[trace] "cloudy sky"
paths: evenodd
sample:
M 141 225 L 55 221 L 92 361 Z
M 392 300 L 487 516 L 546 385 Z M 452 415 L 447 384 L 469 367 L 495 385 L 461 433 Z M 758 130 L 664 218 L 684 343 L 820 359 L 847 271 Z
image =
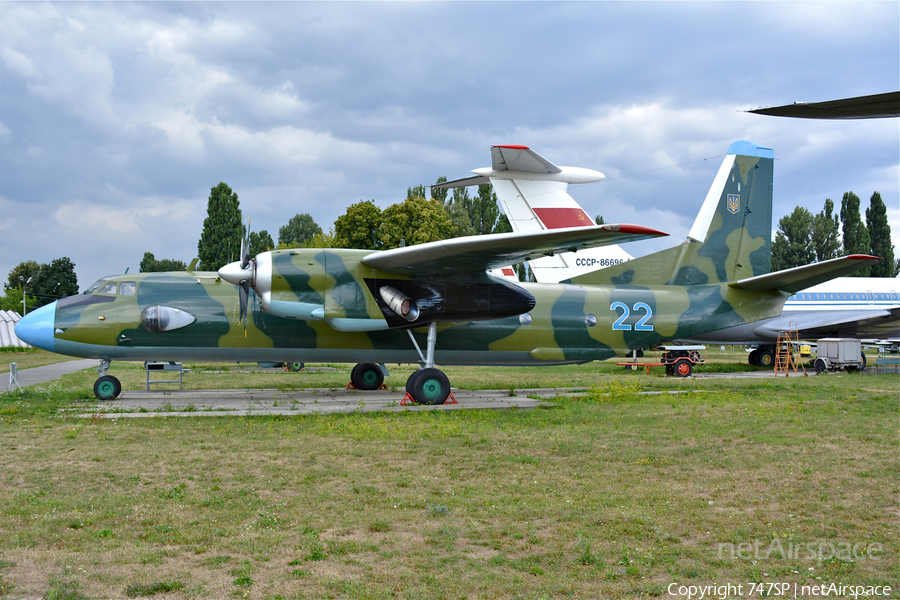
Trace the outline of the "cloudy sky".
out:
M 0 14 L 0 279 L 22 260 L 73 259 L 82 289 L 101 276 L 137 270 L 144 252 L 187 262 L 195 256 L 210 188 L 225 180 L 237 193 L 254 230 L 276 232 L 294 213 L 309 212 L 326 231 L 350 203 L 370 198 L 383 207 L 402 200 L 408 186 L 467 175 L 470 169 L 489 165 L 490 144 L 526 144 L 557 164 L 594 168 L 607 174 L 607 181 L 569 189 L 590 214 L 671 232 L 670 240 L 633 243 L 625 248 L 637 256 L 683 240 L 728 146 L 735 139 L 749 139 L 775 149 L 775 218 L 791 212 L 798 203 L 818 213 L 827 197 L 837 200 L 850 189 L 864 199 L 879 190 L 887 206 L 896 244 L 900 246 L 900 130 L 897 119 L 858 121 L 793 120 L 746 114 L 745 109 L 900 90 L 900 2 L 515 3 L 72 3 L 50 4 L 2 2 Z

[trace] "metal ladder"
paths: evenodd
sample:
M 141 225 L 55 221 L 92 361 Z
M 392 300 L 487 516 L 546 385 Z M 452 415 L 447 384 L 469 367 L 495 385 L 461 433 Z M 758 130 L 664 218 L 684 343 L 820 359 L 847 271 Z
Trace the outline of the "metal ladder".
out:
M 796 346 L 799 353 L 799 334 L 796 323 L 792 321 L 790 330 L 780 331 L 777 338 L 774 371 L 776 377 L 782 373 L 788 378 L 790 370 L 796 373 L 801 369 L 804 376 L 808 376 L 804 367 L 796 362 L 792 349 Z

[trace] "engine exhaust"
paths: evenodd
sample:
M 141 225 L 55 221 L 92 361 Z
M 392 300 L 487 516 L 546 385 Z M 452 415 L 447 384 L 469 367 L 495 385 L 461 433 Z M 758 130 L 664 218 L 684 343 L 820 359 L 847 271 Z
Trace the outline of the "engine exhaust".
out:
M 395 289 L 389 286 L 383 286 L 378 289 L 382 299 L 393 312 L 410 322 L 415 321 L 419 315 L 419 310 L 414 300 Z

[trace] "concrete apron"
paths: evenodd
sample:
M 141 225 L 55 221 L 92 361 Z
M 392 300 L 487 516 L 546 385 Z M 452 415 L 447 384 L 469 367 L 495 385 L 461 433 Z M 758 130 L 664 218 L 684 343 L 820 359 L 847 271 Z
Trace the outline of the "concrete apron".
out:
M 72 410 L 77 416 L 89 418 L 116 418 L 178 416 L 222 416 L 327 414 L 360 412 L 477 409 L 534 409 L 541 405 L 553 406 L 544 401 L 562 394 L 586 392 L 585 388 L 555 388 L 514 390 L 512 397 L 509 390 L 470 390 L 452 389 L 458 403 L 433 406 L 402 405 L 404 390 L 386 390 L 368 391 L 319 388 L 288 391 L 272 389 L 243 389 L 172 391 L 163 390 L 143 391 L 125 391 L 115 400 L 75 406 Z

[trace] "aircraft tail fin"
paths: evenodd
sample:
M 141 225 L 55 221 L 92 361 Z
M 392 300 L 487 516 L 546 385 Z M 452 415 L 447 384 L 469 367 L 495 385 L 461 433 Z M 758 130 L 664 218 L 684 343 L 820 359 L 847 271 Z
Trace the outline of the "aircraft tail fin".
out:
M 451 188 L 491 183 L 504 212 L 509 220 L 514 233 L 535 233 L 549 230 L 594 225 L 594 221 L 567 192 L 569 184 L 600 181 L 606 176 L 592 169 L 558 166 L 526 146 L 512 145 L 500 145 L 491 147 L 492 167 L 472 170 L 476 175 L 434 185 L 438 188 Z M 537 282 L 556 282 L 629 260 L 633 257 L 616 244 L 600 248 L 591 248 L 544 257 L 529 262 Z
M 574 278 L 569 281 L 580 284 L 693 285 L 736 281 L 768 274 L 770 269 L 774 151 L 747 141 L 737 141 L 731 145 L 685 242 L 679 246 Z

